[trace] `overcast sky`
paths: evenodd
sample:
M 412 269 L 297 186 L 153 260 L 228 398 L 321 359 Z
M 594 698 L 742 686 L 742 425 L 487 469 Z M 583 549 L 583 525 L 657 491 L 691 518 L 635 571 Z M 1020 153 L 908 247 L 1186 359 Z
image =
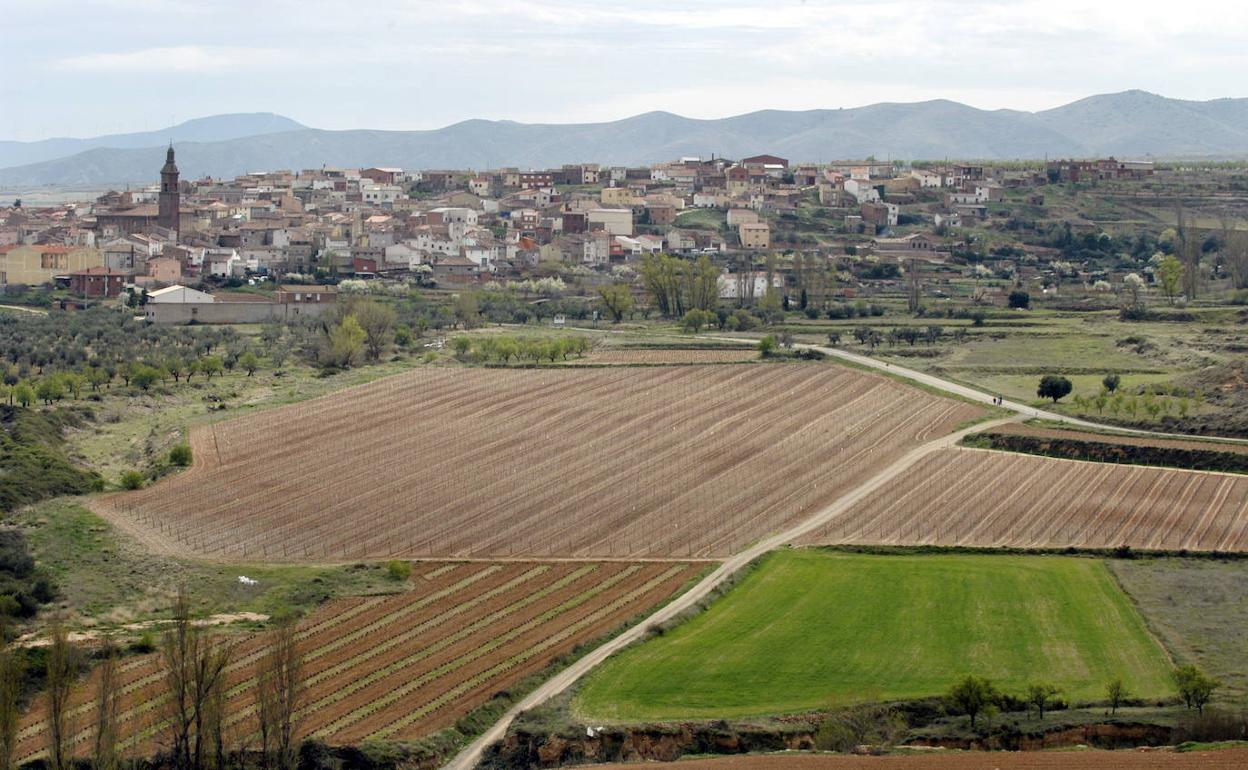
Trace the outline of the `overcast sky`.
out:
M 838 0 L 601 0 L 378 0 L 0 0 L 0 38 L 6 68 L 0 82 L 0 138 L 25 140 L 159 129 L 190 118 L 226 112 L 272 111 L 320 128 L 432 129 L 473 117 L 538 122 L 602 121 L 659 109 L 707 119 L 767 108 L 806 109 L 947 98 L 984 108 L 1045 109 L 1092 94 L 1140 88 L 1176 98 L 1248 97 L 1248 3 L 1187 0 L 1181 3 L 1121 0 L 891 0 L 843 2 Z

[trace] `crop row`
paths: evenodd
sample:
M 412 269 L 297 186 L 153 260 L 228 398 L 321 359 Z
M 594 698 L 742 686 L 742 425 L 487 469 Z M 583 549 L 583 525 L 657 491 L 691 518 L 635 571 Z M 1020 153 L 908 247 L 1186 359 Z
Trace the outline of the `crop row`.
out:
M 196 429 L 212 433 L 213 460 L 143 491 L 110 497 L 100 503 L 101 512 L 152 530 L 176 549 L 221 556 L 291 560 L 314 558 L 459 557 L 708 557 L 721 556 L 827 505 L 851 485 L 927 438 L 943 433 L 980 412 L 977 408 L 906 388 L 883 378 L 830 366 L 680 366 L 627 370 L 421 370 L 317 400 Z
M 906 472 L 892 487 L 877 494 L 803 539 L 806 543 L 836 543 L 1056 548 L 1065 547 L 1219 551 L 1248 551 L 1248 476 L 1067 460 L 969 449 L 950 449 L 931 454 Z
M 381 719 L 383 728 L 417 707 L 422 718 L 393 728 L 407 738 L 414 730 L 447 726 L 490 696 L 589 638 L 670 595 L 700 569 L 689 563 L 557 562 L 418 564 L 410 591 L 389 596 L 332 601 L 302 622 L 296 636 L 304 659 L 305 689 L 300 717 L 301 734 L 317 734 L 334 740 Z M 133 755 L 157 749 L 163 728 L 163 666 L 157 653 L 128 662 L 120 707 L 122 746 Z M 264 649 L 264 636 L 254 635 L 238 641 L 226 677 L 228 731 L 241 741 L 255 732 L 253 670 Z M 92 740 L 94 677 L 75 690 L 71 726 L 76 752 L 85 753 Z M 40 756 L 45 748 L 46 705 L 38 698 L 23 720 L 17 758 L 22 762 Z

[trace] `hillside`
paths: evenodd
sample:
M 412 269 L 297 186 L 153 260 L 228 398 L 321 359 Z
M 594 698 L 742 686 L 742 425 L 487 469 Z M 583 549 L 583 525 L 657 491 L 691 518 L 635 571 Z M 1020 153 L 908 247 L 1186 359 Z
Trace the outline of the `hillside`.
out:
M 121 149 L 150 148 L 169 142 L 206 142 L 223 141 L 283 131 L 302 129 L 302 124 L 283 116 L 270 113 L 239 113 L 218 115 L 190 120 L 176 125 L 154 131 L 109 135 L 87 138 L 51 138 L 39 141 L 27 142 L 0 140 L 0 168 L 38 163 L 74 155 L 98 148 Z
M 56 184 L 98 184 L 150 181 L 161 164 L 164 143 L 171 135 L 178 148 L 178 162 L 185 176 L 231 176 L 259 169 L 389 165 L 413 168 L 547 167 L 572 162 L 595 162 L 614 165 L 646 164 L 686 155 L 741 157 L 761 152 L 776 153 L 800 162 L 865 157 L 919 159 L 965 158 L 998 159 L 1068 156 L 1248 157 L 1248 99 L 1224 99 L 1202 102 L 1171 99 L 1139 91 L 1090 97 L 1058 108 L 1035 113 L 1006 110 L 985 111 L 947 100 L 903 104 L 883 103 L 859 108 L 792 112 L 768 110 L 714 120 L 695 119 L 656 111 L 612 122 L 583 124 L 523 124 L 510 121 L 469 120 L 439 129 L 422 131 L 326 130 L 306 128 L 279 116 L 244 116 L 268 129 L 242 136 L 243 122 L 203 119 L 218 131 L 170 131 L 93 140 L 47 140 L 42 161 L 19 165 L 11 158 L 22 157 L 9 143 L 0 143 L 0 186 L 17 187 Z M 86 142 L 75 155 L 54 149 L 54 142 Z M 237 128 L 233 136 L 220 136 L 228 125 Z

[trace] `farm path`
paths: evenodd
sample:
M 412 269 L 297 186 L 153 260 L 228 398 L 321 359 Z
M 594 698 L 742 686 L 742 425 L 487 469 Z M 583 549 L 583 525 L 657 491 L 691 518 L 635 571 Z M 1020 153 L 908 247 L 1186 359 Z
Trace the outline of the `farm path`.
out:
M 509 710 L 491 727 L 444 766 L 443 770 L 470 770 L 476 766 L 486 748 L 504 737 L 508 727 L 521 712 L 531 709 L 560 694 L 613 654 L 641 639 L 649 627 L 666 621 L 693 607 L 734 574 L 767 552 L 785 546 L 848 511 L 861 500 L 878 491 L 916 462 L 930 453 L 954 446 L 969 433 L 1019 420 L 1021 415 L 1008 417 L 978 424 L 932 440 L 912 450 L 801 523 L 767 538 L 725 560 L 719 567 L 689 590 L 639 623 L 579 659 L 536 689 Z
M 838 348 L 800 343 L 795 343 L 795 348 L 816 350 L 832 357 L 887 374 L 891 374 L 920 384 L 982 404 L 993 406 L 995 395 L 987 392 L 927 373 Z M 1063 423 L 1067 426 L 1109 431 L 1136 436 L 1176 439 L 1214 439 L 1225 442 L 1248 445 L 1248 439 L 1217 436 L 1178 434 L 1117 426 L 1080 419 L 1005 399 L 999 406 L 1012 411 L 1027 419 L 1042 419 Z M 758 341 L 746 338 L 724 337 L 702 337 L 722 341 L 751 343 Z

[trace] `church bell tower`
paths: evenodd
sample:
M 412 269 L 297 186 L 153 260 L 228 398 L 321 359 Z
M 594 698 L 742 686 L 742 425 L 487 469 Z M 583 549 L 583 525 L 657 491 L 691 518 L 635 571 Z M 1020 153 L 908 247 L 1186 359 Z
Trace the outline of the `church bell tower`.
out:
M 167 152 L 166 161 L 160 172 L 161 180 L 161 187 L 159 195 L 158 224 L 162 227 L 178 231 L 180 226 L 179 217 L 180 206 L 179 171 L 176 165 L 174 148 L 171 142 Z

